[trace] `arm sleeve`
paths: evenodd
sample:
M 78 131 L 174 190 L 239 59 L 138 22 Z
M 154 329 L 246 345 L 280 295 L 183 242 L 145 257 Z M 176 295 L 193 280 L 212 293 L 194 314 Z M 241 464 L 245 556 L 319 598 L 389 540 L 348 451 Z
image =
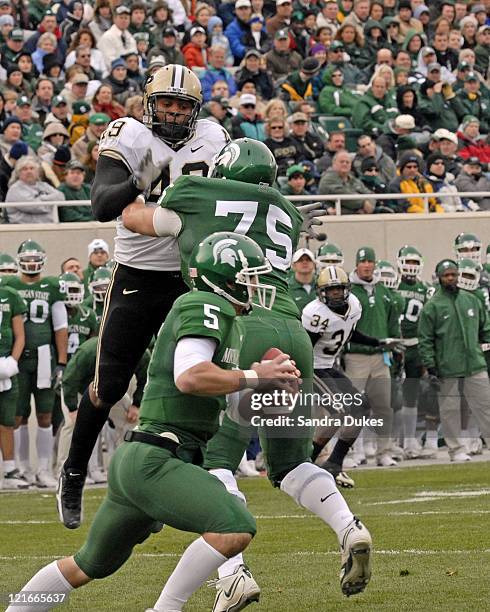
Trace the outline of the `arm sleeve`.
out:
M 156 207 L 154 212 L 153 219 L 153 226 L 157 236 L 170 236 L 177 237 L 180 233 L 182 229 L 182 222 L 178 214 L 172 210 L 160 207 Z
M 68 327 L 67 311 L 65 305 L 62 301 L 57 301 L 53 303 L 51 312 L 53 329 L 55 331 Z
M 360 331 L 356 329 L 352 332 L 351 340 L 352 342 L 369 346 L 375 347 L 379 347 L 379 340 L 376 338 L 367 335 Z
M 134 201 L 141 191 L 135 187 L 132 181 L 132 175 L 127 167 L 122 161 L 111 158 L 102 153 L 98 160 L 96 168 L 96 173 L 91 192 L 92 211 L 97 221 L 105 222 L 113 220 L 122 214 L 123 209 L 129 204 Z
M 313 348 L 322 336 L 322 334 L 312 332 L 307 330 L 308 335 L 311 341 Z
M 174 356 L 174 382 L 176 382 L 180 375 L 189 369 L 203 362 L 211 362 L 216 348 L 216 340 L 210 338 L 194 337 L 187 337 L 180 339 L 176 346 Z

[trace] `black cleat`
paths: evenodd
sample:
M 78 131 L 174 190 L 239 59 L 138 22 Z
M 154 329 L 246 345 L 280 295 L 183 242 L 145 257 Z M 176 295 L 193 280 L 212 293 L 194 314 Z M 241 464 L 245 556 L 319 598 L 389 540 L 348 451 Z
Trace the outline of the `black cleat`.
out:
M 79 470 L 62 468 L 59 478 L 56 495 L 59 518 L 68 529 L 75 529 L 79 527 L 82 521 L 82 505 L 83 491 L 86 475 Z

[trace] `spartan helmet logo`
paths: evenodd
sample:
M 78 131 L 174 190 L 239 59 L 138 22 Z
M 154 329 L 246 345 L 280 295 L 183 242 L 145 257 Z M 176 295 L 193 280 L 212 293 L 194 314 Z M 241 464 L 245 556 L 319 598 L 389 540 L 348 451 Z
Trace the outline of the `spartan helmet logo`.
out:
M 217 157 L 214 164 L 216 166 L 220 165 L 226 168 L 230 169 L 234 164 L 237 160 L 240 154 L 240 147 L 235 143 L 230 143 L 225 148 Z
M 221 263 L 227 264 L 234 268 L 236 267 L 237 257 L 237 253 L 229 246 L 233 245 L 237 245 L 237 241 L 233 239 L 224 239 L 214 244 L 213 250 L 214 264 Z

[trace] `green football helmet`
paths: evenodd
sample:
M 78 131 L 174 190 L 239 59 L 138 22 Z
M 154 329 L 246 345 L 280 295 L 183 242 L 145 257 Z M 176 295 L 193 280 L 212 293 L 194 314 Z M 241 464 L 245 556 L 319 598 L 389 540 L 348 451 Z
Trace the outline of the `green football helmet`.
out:
M 375 270 L 377 271 L 380 278 L 381 283 L 386 287 L 390 289 L 397 289 L 399 282 L 398 274 L 394 266 L 389 262 L 385 260 L 377 260 Z
M 84 298 L 85 287 L 83 283 L 77 275 L 73 273 L 67 272 L 59 276 L 59 281 L 60 291 L 63 295 L 63 300 L 66 306 L 73 307 L 82 303 Z
M 33 240 L 29 239 L 21 243 L 17 252 L 17 262 L 20 269 L 25 275 L 38 275 L 43 269 L 47 259 L 45 251 L 38 243 Z
M 246 236 L 231 232 L 216 232 L 206 238 L 194 248 L 189 261 L 189 274 L 194 289 L 218 294 L 233 304 L 243 307 L 249 307 L 254 299 L 254 303 L 270 311 L 274 302 L 276 289 L 272 286 L 260 283 L 258 276 L 272 272 L 272 267 L 255 241 Z
M 458 280 L 457 285 L 460 289 L 464 289 L 470 291 L 474 291 L 479 287 L 481 270 L 481 266 L 471 259 L 467 258 L 463 258 L 458 261 Z
M 104 302 L 105 296 L 107 292 L 111 279 L 112 274 L 110 270 L 103 265 L 95 270 L 89 283 L 89 290 L 93 297 L 95 302 Z
M 116 264 L 116 262 L 114 259 L 110 259 L 106 262 L 105 267 L 107 268 L 112 272 L 113 269 Z
M 16 261 L 13 257 L 6 253 L 0 253 L 0 275 L 11 275 L 16 274 L 18 270 L 18 266 Z
M 318 266 L 320 270 L 330 265 L 338 266 L 342 266 L 344 262 L 344 258 L 343 254 L 341 250 L 336 244 L 332 243 L 328 243 L 321 246 L 318 252 L 316 259 Z
M 481 262 L 482 244 L 480 239 L 475 234 L 469 233 L 461 233 L 455 238 L 454 245 L 454 249 L 457 261 L 464 258 L 470 259 L 479 264 Z
M 410 277 L 419 277 L 422 272 L 424 264 L 422 255 L 414 246 L 406 245 L 399 249 L 397 257 L 397 262 L 398 270 L 401 276 Z
M 263 142 L 248 138 L 241 138 L 228 143 L 215 157 L 208 174 L 210 178 L 224 178 L 254 184 L 264 183 L 270 185 L 275 182 L 277 171 L 277 163 L 270 149 Z

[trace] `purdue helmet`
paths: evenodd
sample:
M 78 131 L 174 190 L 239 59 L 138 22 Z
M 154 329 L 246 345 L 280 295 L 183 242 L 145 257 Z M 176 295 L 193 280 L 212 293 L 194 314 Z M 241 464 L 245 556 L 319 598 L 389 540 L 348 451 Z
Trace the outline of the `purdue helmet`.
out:
M 334 265 L 328 265 L 321 270 L 317 280 L 317 294 L 319 299 L 329 307 L 333 311 L 343 308 L 347 305 L 350 292 L 350 282 L 347 274 L 342 267 Z M 339 297 L 331 297 L 330 290 L 334 288 L 342 288 L 342 295 Z
M 183 145 L 194 135 L 196 122 L 203 102 L 200 80 L 188 67 L 175 64 L 170 64 L 159 69 L 147 79 L 144 89 L 143 104 L 144 111 L 143 122 L 160 139 L 173 148 L 177 148 Z M 185 115 L 182 122 L 177 122 L 177 117 L 183 114 L 178 112 L 167 112 L 158 110 L 158 100 L 163 97 L 189 101 L 193 105 L 190 113 Z
M 460 289 L 464 289 L 470 291 L 474 291 L 479 287 L 481 268 L 480 264 L 475 263 L 472 259 L 466 258 L 458 260 L 458 280 L 457 285 Z
M 410 277 L 420 277 L 424 264 L 422 255 L 414 246 L 406 245 L 399 249 L 397 257 L 397 262 L 398 270 L 401 276 Z
M 94 299 L 95 302 L 103 302 L 109 286 L 111 279 L 111 271 L 103 265 L 95 270 L 89 283 L 89 290 Z
M 274 302 L 276 290 L 274 286 L 260 283 L 258 276 L 272 272 L 271 265 L 256 242 L 249 237 L 230 232 L 216 232 L 207 237 L 194 248 L 189 261 L 189 274 L 194 289 L 218 294 L 233 304 L 244 307 L 250 306 L 253 298 L 255 304 L 270 310 Z
M 475 234 L 469 233 L 461 233 L 455 238 L 454 245 L 454 249 L 457 261 L 464 258 L 473 260 L 477 264 L 481 263 L 482 244 L 480 239 Z
M 0 275 L 11 275 L 16 274 L 18 270 L 18 266 L 16 261 L 13 257 L 8 254 L 4 253 L 0 253 Z
M 277 163 L 270 149 L 260 141 L 248 138 L 241 138 L 228 143 L 215 157 L 208 174 L 210 178 L 222 178 L 255 184 L 264 183 L 272 186 L 276 178 L 277 170 Z
M 16 257 L 18 266 L 20 268 L 21 272 L 27 275 L 38 275 L 43 269 L 47 258 L 44 250 L 36 241 L 29 239 L 22 242 L 18 249 Z
M 328 243 L 320 247 L 316 259 L 319 269 L 321 269 L 328 265 L 333 265 L 342 266 L 344 262 L 344 258 L 343 254 L 341 250 L 336 244 L 332 243 Z
M 73 273 L 67 272 L 60 275 L 59 280 L 60 291 L 62 294 L 65 305 L 72 307 L 83 303 L 85 288 L 83 283 L 77 275 Z
M 389 262 L 385 260 L 378 260 L 376 263 L 376 271 L 378 272 L 381 283 L 386 287 L 390 289 L 397 289 L 399 282 L 398 275 L 393 265 Z

